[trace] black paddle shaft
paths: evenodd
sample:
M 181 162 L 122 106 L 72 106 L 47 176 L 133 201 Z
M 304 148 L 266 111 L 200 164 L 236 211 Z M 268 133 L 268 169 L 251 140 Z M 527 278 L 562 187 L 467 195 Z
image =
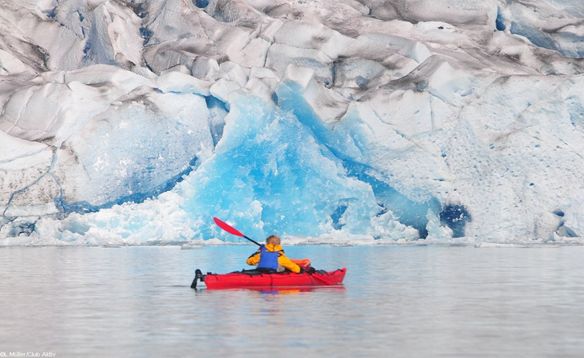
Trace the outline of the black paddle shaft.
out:
M 248 240 L 261 247 L 262 245 L 256 241 L 252 239 L 245 235 L 243 237 Z

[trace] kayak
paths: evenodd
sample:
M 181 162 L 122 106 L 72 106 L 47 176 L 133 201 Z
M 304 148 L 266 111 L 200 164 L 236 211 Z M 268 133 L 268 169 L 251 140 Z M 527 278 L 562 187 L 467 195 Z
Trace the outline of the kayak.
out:
M 196 289 L 197 279 L 205 283 L 207 289 L 246 288 L 269 287 L 295 287 L 318 286 L 328 286 L 341 285 L 346 272 L 346 267 L 329 272 L 320 270 L 313 273 L 304 272 L 297 274 L 289 272 L 279 273 L 264 273 L 253 270 L 223 274 L 218 274 L 208 273 L 204 276 L 199 269 L 197 271 L 191 287 Z
M 220 274 L 208 273 L 204 276 L 201 271 L 197 269 L 191 288 L 196 289 L 197 281 L 204 282 L 208 289 L 247 288 L 278 287 L 297 287 L 320 286 L 332 286 L 341 285 L 343 281 L 346 271 L 346 267 L 332 271 L 328 271 L 318 270 L 312 273 L 305 272 L 296 274 L 291 272 L 275 273 L 266 273 L 253 270 Z

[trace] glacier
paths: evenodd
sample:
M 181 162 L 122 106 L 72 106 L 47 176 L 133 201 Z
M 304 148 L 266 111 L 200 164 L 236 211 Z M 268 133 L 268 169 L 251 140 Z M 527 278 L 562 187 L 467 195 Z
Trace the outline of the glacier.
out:
M 584 229 L 584 5 L 580 0 L 373 0 L 311 1 L 215 0 L 195 1 L 103 0 L 0 1 L 0 245 L 94 245 L 223 243 L 237 241 L 212 225 L 212 216 L 221 217 L 256 239 L 278 232 L 292 243 L 469 243 L 474 244 L 557 243 L 580 244 Z

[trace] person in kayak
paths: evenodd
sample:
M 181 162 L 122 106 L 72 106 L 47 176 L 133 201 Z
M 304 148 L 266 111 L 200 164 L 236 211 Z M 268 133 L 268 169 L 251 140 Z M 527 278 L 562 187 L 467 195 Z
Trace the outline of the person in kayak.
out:
M 276 272 L 281 272 L 288 270 L 294 273 L 298 273 L 302 272 L 302 268 L 286 256 L 281 245 L 281 239 L 275 235 L 270 235 L 266 240 L 266 244 L 261 246 L 256 252 L 249 256 L 246 262 L 248 265 L 257 266 L 258 270 L 262 270 Z

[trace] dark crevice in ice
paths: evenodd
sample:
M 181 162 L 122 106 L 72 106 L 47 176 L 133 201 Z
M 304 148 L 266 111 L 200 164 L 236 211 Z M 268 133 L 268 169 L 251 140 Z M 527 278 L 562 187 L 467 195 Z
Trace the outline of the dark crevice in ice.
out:
M 572 238 L 576 237 L 580 237 L 581 236 L 572 229 L 565 225 L 565 223 L 562 219 L 560 223 L 556 231 L 556 232 L 559 236 Z
M 499 31 L 504 31 L 506 28 L 503 15 L 502 16 L 501 10 L 499 7 L 497 11 L 496 22 L 496 29 Z
M 344 225 L 344 223 L 341 223 L 341 219 L 348 207 L 348 203 L 341 203 L 335 210 L 331 215 L 333 229 L 340 230 Z
M 225 124 L 223 118 L 217 118 L 221 116 L 217 114 L 217 112 L 227 114 L 230 110 L 229 104 L 221 100 L 214 96 L 210 95 L 204 97 L 208 109 L 210 114 L 209 122 L 210 130 L 213 141 L 213 144 L 215 147 L 222 137 Z
M 142 19 L 149 15 L 148 14 L 147 5 L 144 3 L 139 3 L 133 4 L 135 3 L 131 3 L 129 4 L 128 4 L 132 9 L 135 14 L 140 18 Z
M 464 237 L 465 233 L 465 224 L 473 219 L 467 209 L 462 205 L 453 204 L 449 204 L 444 207 L 440 213 L 440 219 L 441 223 L 446 225 L 453 231 L 453 238 Z
M 562 237 L 567 237 L 571 238 L 580 236 L 579 234 L 569 227 L 565 225 L 565 213 L 562 209 L 557 209 L 552 212 L 555 215 L 559 218 L 560 218 L 559 223 L 555 231 L 556 234 Z
M 192 0 L 193 5 L 194 5 L 199 8 L 206 8 L 209 4 L 209 0 Z
M 91 45 L 89 41 L 86 41 L 86 42 L 83 49 L 83 57 L 85 61 L 89 56 L 89 54 L 91 49 Z
M 146 46 L 153 34 L 153 32 L 147 27 L 143 26 L 139 28 L 139 31 L 140 35 L 143 39 L 143 45 Z
M 46 13 L 47 17 L 51 19 L 55 19 L 57 15 L 57 8 L 56 6 L 54 7 Z
M 34 222 L 24 222 L 12 225 L 8 234 L 8 236 L 15 237 L 23 235 L 28 236 L 30 236 L 36 229 L 36 221 Z
M 219 108 L 225 111 L 225 112 L 229 112 L 230 111 L 230 107 L 228 103 L 223 101 L 216 97 L 211 95 L 207 96 L 205 96 L 205 100 L 208 108 L 210 109 L 215 108 Z

